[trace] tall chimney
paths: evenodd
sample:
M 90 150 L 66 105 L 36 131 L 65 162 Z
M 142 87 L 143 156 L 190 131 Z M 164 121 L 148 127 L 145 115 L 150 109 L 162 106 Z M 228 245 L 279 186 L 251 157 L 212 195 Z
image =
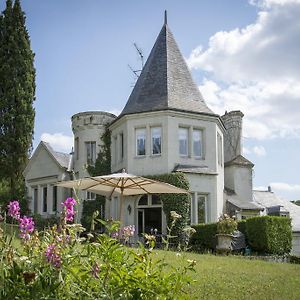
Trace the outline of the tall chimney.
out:
M 244 115 L 241 111 L 232 111 L 228 113 L 226 111 L 225 114 L 221 117 L 224 123 L 226 130 L 226 132 L 224 136 L 224 160 L 225 162 L 229 161 L 242 154 L 242 119 Z

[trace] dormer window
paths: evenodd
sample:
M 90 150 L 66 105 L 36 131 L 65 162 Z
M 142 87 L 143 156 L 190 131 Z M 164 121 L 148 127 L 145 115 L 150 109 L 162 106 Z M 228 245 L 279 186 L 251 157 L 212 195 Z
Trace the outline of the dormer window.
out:
M 136 129 L 136 155 L 138 156 L 142 156 L 146 155 L 146 128 L 138 128 L 140 129 Z

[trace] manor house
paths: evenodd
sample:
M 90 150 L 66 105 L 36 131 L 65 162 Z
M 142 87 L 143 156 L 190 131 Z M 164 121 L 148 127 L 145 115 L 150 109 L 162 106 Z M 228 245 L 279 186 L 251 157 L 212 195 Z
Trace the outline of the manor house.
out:
M 31 211 L 46 216 L 53 214 L 61 209 L 60 203 L 69 195 L 70 190 L 53 185 L 58 181 L 71 179 L 74 173 L 76 178 L 88 176 L 85 165 L 94 164 L 101 145 L 100 137 L 108 125 L 111 132 L 111 170 L 116 173 L 125 168 L 128 173 L 138 175 L 151 175 L 178 172 L 184 173 L 189 181 L 191 197 L 191 224 L 215 222 L 223 212 L 236 215 L 240 219 L 267 213 L 267 208 L 264 204 L 265 195 L 273 195 L 272 191 L 260 192 L 253 192 L 252 176 L 254 164 L 242 155 L 242 125 L 243 113 L 239 111 L 230 111 L 221 116 L 213 112 L 207 105 L 195 83 L 166 21 L 165 21 L 144 67 L 120 115 L 116 117 L 110 113 L 98 111 L 79 112 L 72 117 L 72 128 L 74 135 L 74 152 L 67 154 L 54 151 L 50 145 L 42 141 L 35 151 L 24 172 Z M 154 229 L 162 233 L 166 231 L 166 219 L 159 198 L 150 195 L 127 198 L 124 205 L 125 225 L 135 224 L 139 234 Z M 106 217 L 118 218 L 119 199 L 117 197 L 106 201 L 105 213 Z M 270 202 L 270 206 L 279 216 L 287 213 L 280 205 Z M 96 198 L 93 193 L 87 192 L 82 194 L 83 199 L 88 201 Z M 300 231 L 300 225 L 293 221 L 294 231 Z

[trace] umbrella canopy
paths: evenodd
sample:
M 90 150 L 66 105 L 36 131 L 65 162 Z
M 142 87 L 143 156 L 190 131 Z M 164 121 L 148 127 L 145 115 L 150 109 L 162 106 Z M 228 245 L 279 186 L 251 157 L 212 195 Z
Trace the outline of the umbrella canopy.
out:
M 116 195 L 130 196 L 134 195 L 151 194 L 186 194 L 189 192 L 169 184 L 139 176 L 128 174 L 124 172 L 101 176 L 92 177 L 88 177 L 81 179 L 70 181 L 66 181 L 60 182 L 55 185 L 68 188 L 73 188 L 81 190 L 86 190 L 102 195 L 109 197 Z
M 122 218 L 123 196 L 129 196 L 147 194 L 188 194 L 188 191 L 179 188 L 169 184 L 135 175 L 128 174 L 124 171 L 121 173 L 116 173 L 108 175 L 92 177 L 88 177 L 81 179 L 70 181 L 66 181 L 60 182 L 55 185 L 68 188 L 73 188 L 81 190 L 85 190 L 109 197 L 119 195 L 121 199 L 119 216 L 122 223 Z

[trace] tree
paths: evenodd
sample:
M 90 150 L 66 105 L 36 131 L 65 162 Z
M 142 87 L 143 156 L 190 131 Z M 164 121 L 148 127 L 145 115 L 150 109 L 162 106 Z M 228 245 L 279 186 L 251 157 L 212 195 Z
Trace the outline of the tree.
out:
M 30 46 L 30 39 L 25 24 L 25 15 L 21 8 L 20 0 L 15 0 L 14 5 L 11 0 L 6 0 L 6 8 L 2 14 L 0 24 L 0 179 L 9 182 L 10 197 L 14 198 L 22 196 L 24 183 L 22 173 L 25 167 L 32 148 L 32 144 L 35 112 L 33 105 L 35 98 L 35 79 L 34 56 Z

